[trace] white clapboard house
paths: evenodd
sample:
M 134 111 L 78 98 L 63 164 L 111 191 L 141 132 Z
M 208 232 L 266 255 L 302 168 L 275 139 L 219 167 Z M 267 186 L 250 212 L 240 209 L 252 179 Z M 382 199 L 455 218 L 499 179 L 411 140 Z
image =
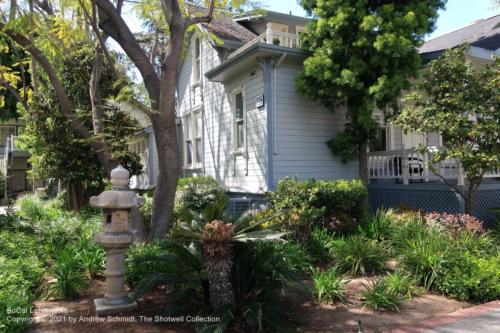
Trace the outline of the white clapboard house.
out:
M 234 206 L 243 209 L 259 199 L 267 190 L 272 190 L 279 179 L 288 175 L 303 180 L 311 178 L 322 179 L 355 178 L 359 175 L 356 162 L 345 164 L 331 153 L 325 143 L 344 127 L 344 111 L 341 107 L 333 113 L 295 92 L 295 77 L 306 56 L 300 49 L 300 37 L 309 19 L 270 11 L 258 11 L 213 20 L 210 24 L 199 24 L 199 33 L 193 33 L 180 70 L 178 89 L 178 130 L 181 147 L 183 169 L 182 176 L 212 176 L 231 192 Z M 430 210 L 462 211 L 463 203 L 426 168 L 427 156 L 415 153 L 412 149 L 422 143 L 439 149 L 442 141 L 438 134 L 418 135 L 413 133 L 405 134 L 393 124 L 385 124 L 380 113 L 380 141 L 371 143 L 369 155 L 370 199 L 372 206 L 393 206 L 403 203 Z M 493 55 L 500 54 L 500 14 L 426 42 L 420 50 L 424 61 L 436 58 L 445 50 L 467 42 L 471 44 L 469 59 L 479 64 L 491 61 Z M 144 174 L 133 179 L 132 185 L 136 188 L 146 188 L 154 186 L 156 175 L 156 151 L 151 127 L 145 126 L 131 145 L 131 149 L 139 153 L 145 166 Z M 500 185 L 498 172 L 489 174 L 480 199 L 486 203 L 480 215 L 491 206 L 500 206 Z M 450 179 L 462 185 L 463 179 L 456 161 L 447 161 L 437 169 Z M 217 41 L 206 37 L 212 33 Z

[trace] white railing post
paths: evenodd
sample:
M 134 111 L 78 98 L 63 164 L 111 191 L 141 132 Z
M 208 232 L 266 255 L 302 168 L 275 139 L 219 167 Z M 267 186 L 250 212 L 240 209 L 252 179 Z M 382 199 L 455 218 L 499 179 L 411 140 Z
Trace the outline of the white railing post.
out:
M 403 146 L 402 153 L 402 158 L 401 156 L 402 162 L 402 167 L 403 183 L 404 185 L 408 185 L 409 183 L 409 170 L 408 155 L 406 150 Z
M 273 44 L 273 33 L 271 23 L 268 22 L 266 28 L 266 43 L 269 44 Z
M 464 186 L 465 184 L 465 180 L 464 171 L 462 166 L 461 161 L 457 160 L 457 185 L 460 186 Z

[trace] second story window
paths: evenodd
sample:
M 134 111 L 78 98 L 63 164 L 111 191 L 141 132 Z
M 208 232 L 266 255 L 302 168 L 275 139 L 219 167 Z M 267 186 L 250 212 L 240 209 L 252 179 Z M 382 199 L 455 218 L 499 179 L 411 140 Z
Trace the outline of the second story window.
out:
M 200 39 L 201 38 L 197 37 L 193 39 L 192 61 L 192 84 L 194 85 L 199 83 L 200 82 L 201 74 L 201 46 Z
M 233 97 L 233 138 L 234 142 L 233 146 L 235 150 L 243 150 L 245 146 L 246 134 L 246 116 L 244 92 L 244 88 L 240 88 L 234 92 Z
M 202 113 L 200 109 L 190 112 L 184 116 L 184 163 L 186 168 L 190 168 L 199 167 L 203 161 L 203 145 L 202 136 L 203 132 L 202 119 Z

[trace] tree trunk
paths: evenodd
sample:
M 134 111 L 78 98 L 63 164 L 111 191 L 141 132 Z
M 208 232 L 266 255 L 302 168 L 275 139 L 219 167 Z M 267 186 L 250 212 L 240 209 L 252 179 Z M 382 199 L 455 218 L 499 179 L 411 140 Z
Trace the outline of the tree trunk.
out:
M 171 217 L 173 209 L 176 189 L 180 171 L 179 151 L 175 121 L 176 117 L 175 99 L 176 85 L 179 65 L 182 53 L 185 31 L 184 24 L 181 20 L 180 22 L 172 22 L 170 27 L 171 37 L 171 41 L 169 53 L 162 64 L 162 69 L 160 81 L 159 108 L 159 112 L 151 117 L 156 143 L 158 159 L 158 172 L 157 184 L 153 198 L 153 207 L 150 236 L 150 239 L 160 239 L 166 236 L 167 229 L 171 221 Z
M 213 242 L 208 242 L 203 245 L 204 253 L 205 268 L 207 272 L 209 283 L 209 292 L 210 304 L 213 309 L 215 309 L 223 305 L 235 305 L 236 303 L 234 291 L 230 280 L 233 263 L 233 246 L 232 242 L 227 242 L 211 241 Z
M 476 178 L 468 179 L 468 186 L 467 191 L 464 197 L 465 203 L 465 213 L 468 214 L 472 215 L 473 213 L 475 202 L 475 198 L 477 190 L 479 187 L 482 181 L 483 177 L 482 176 L 478 178 Z
M 368 175 L 368 160 L 367 149 L 367 145 L 368 144 L 364 143 L 363 144 L 359 144 L 359 165 L 358 163 L 359 171 L 359 176 L 365 185 L 368 185 L 369 180 Z
M 76 211 L 80 210 L 82 206 L 88 202 L 88 196 L 86 191 L 83 186 L 80 182 L 75 183 L 70 181 L 67 185 L 66 194 L 67 207 L 69 210 Z
M 166 121 L 161 119 L 153 122 L 154 133 L 155 137 L 158 157 L 158 173 L 155 191 L 153 198 L 153 207 L 149 240 L 165 238 L 168 226 L 170 225 L 180 168 L 179 159 L 179 154 L 177 141 L 175 123 L 175 114 L 172 114 L 172 121 Z
M 95 136 L 90 140 L 94 140 L 98 141 L 102 148 L 97 154 L 100 163 L 106 171 L 109 176 L 111 170 L 117 166 L 117 162 L 112 157 L 111 150 L 105 139 L 104 126 L 104 114 L 102 110 L 102 100 L 100 92 L 100 84 L 102 68 L 104 57 L 102 48 L 98 46 L 95 52 L 95 58 L 89 84 L 89 91 L 91 103 L 93 132 Z M 106 37 L 103 38 L 105 41 Z

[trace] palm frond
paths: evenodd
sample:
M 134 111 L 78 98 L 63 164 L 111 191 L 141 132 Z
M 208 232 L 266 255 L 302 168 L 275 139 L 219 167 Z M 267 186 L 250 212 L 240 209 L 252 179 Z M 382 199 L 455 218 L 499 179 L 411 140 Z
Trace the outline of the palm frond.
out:
M 234 241 L 242 242 L 265 241 L 282 241 L 282 237 L 288 234 L 288 232 L 279 232 L 272 230 L 260 230 L 256 231 L 253 231 L 245 233 L 240 233 L 235 236 Z

